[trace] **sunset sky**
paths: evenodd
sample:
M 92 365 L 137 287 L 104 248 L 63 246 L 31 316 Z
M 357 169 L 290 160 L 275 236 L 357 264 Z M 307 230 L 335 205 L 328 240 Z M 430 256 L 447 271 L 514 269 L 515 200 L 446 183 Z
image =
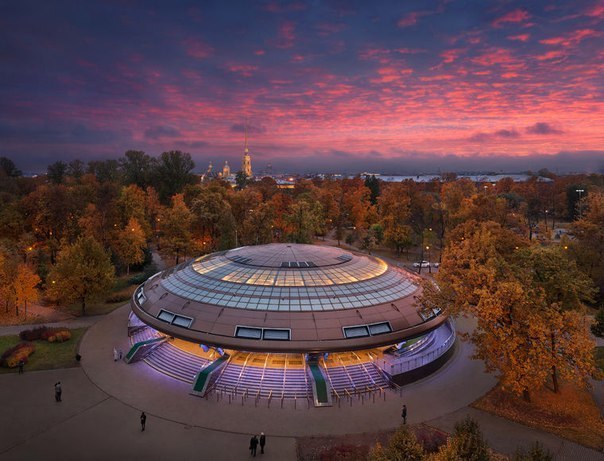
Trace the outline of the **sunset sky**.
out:
M 275 171 L 322 171 L 412 173 L 445 171 L 517 171 L 547 167 L 555 171 L 604 171 L 604 1 L 355 1 L 272 2 L 250 1 L 183 2 L 131 1 L 24 1 L 0 4 L 0 155 L 12 158 L 23 171 L 41 172 L 54 160 L 119 158 L 128 149 L 143 150 L 152 155 L 175 149 L 191 153 L 199 172 L 212 160 L 217 167 L 226 159 L 237 169 L 243 147 L 243 127 L 247 118 L 254 171 L 271 162 Z

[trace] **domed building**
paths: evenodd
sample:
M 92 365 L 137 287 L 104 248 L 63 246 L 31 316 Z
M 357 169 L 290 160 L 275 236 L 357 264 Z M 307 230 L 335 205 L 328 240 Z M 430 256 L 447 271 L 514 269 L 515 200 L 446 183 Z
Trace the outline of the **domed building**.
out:
M 373 256 L 353 253 L 335 247 L 294 244 L 270 244 L 238 248 L 203 256 L 154 275 L 136 290 L 131 301 L 132 312 L 130 328 L 133 346 L 125 359 L 130 362 L 142 358 L 161 372 L 193 384 L 193 392 L 202 395 L 214 389 L 248 393 L 271 398 L 313 397 L 315 405 L 329 405 L 331 400 L 361 389 L 365 392 L 389 386 L 392 381 L 403 381 L 405 375 L 425 374 L 445 359 L 456 338 L 451 322 L 438 309 L 419 306 L 416 300 L 422 289 L 417 276 Z M 179 376 L 182 367 L 190 371 Z

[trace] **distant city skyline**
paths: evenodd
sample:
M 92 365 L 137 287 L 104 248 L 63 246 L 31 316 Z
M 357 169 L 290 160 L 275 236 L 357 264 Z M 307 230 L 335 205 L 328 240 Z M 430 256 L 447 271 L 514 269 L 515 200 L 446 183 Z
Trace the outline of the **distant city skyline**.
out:
M 241 164 L 246 119 L 254 173 L 271 163 L 275 172 L 371 172 L 407 174 L 468 171 L 516 172 L 546 168 L 554 172 L 604 172 L 604 113 L 602 75 L 604 71 L 604 3 L 594 0 L 567 2 L 474 1 L 332 2 L 207 2 L 175 5 L 159 2 L 118 2 L 52 3 L 37 1 L 5 3 L 0 8 L 3 39 L 0 43 L 0 156 L 10 157 L 24 172 L 39 173 L 56 160 L 97 160 L 120 157 L 131 148 L 156 156 L 167 149 L 189 152 L 201 173 L 210 161 L 219 169 L 227 159 L 235 172 Z

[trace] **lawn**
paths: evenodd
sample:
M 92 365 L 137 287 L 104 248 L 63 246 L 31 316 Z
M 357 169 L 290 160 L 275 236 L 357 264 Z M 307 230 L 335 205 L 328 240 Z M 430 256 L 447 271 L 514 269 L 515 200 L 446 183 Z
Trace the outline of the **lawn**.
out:
M 560 391 L 557 395 L 548 389 L 531 392 L 531 403 L 527 403 L 521 398 L 503 391 L 498 385 L 482 398 L 472 404 L 474 407 L 523 424 L 550 432 L 583 445 L 600 450 L 604 449 L 604 423 L 601 418 L 599 409 L 588 391 L 569 384 L 560 387 Z
M 72 339 L 62 343 L 51 343 L 47 341 L 34 341 L 36 348 L 35 352 L 29 357 L 29 361 L 25 366 L 25 372 L 29 371 L 54 369 L 75 367 L 79 365 L 75 357 L 80 339 L 87 328 L 71 329 Z M 22 341 L 17 335 L 12 335 L 8 336 L 0 336 L 0 353 Z M 0 367 L 0 373 L 5 373 L 18 372 L 17 368 L 12 369 Z

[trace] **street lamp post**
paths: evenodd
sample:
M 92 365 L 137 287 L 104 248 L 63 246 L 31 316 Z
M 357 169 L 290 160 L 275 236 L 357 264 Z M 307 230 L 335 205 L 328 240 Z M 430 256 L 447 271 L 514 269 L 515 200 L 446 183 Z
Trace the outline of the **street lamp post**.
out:
M 428 246 L 426 246 L 427 256 L 427 260 L 429 265 L 428 267 L 430 275 L 431 273 L 430 254 L 430 247 Z
M 582 219 L 582 194 L 586 191 L 583 189 L 576 189 L 576 191 L 579 195 L 579 219 Z

